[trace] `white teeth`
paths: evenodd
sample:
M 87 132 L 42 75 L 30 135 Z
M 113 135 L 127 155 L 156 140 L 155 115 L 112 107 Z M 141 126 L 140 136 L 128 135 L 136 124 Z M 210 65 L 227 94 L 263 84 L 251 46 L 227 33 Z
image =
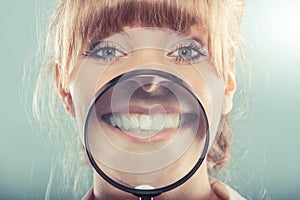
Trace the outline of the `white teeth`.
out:
M 151 121 L 150 116 L 146 115 L 141 115 L 140 118 L 139 122 L 139 126 L 140 128 L 145 130 L 149 129 L 150 124 L 151 126 Z
M 113 115 L 110 115 L 109 122 L 110 122 L 112 126 L 117 126 L 116 122 L 113 118 Z
M 124 128 L 122 129 L 129 130 L 130 126 L 131 128 L 130 123 L 131 125 L 130 119 L 126 116 L 122 115 L 124 116 L 121 116 L 123 127 Z
M 121 129 L 136 132 L 140 132 L 146 134 L 151 134 L 155 133 L 169 129 L 175 129 L 179 127 L 180 123 L 180 115 L 178 114 L 169 114 L 165 115 L 161 114 L 151 115 L 151 116 L 143 114 L 110 114 L 106 119 L 106 121 L 112 125 Z
M 152 121 L 151 128 L 153 130 L 162 130 L 164 126 L 165 122 L 165 120 L 166 116 L 165 118 L 162 114 L 158 114 L 154 116 Z
M 114 120 L 115 120 L 117 127 L 121 127 L 119 128 L 123 127 L 122 121 L 120 117 L 116 117 L 114 114 L 113 119 Z
M 135 115 L 131 115 L 130 117 L 131 127 L 134 128 L 134 129 L 139 127 L 139 120 L 137 116 Z
M 173 124 L 173 121 L 176 121 L 172 119 L 174 118 L 166 118 L 165 121 L 165 127 L 168 128 L 172 128 Z

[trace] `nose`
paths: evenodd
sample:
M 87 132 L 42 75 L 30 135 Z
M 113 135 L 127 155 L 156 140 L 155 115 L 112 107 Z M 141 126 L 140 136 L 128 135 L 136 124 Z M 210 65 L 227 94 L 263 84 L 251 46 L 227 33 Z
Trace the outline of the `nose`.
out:
M 139 85 L 142 90 L 148 93 L 154 92 L 159 88 L 160 84 L 161 80 L 162 82 L 161 78 L 157 77 L 143 77 L 142 79 L 138 79 L 137 81 Z

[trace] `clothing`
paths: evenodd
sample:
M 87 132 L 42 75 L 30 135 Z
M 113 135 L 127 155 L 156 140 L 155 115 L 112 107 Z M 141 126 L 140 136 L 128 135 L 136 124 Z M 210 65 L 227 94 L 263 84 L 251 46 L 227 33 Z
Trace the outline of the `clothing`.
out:
M 245 200 L 245 198 L 244 198 L 229 186 L 219 181 L 214 179 L 210 179 L 210 181 L 211 187 L 219 199 L 224 200 Z M 93 200 L 94 198 L 93 187 L 83 198 L 83 200 Z

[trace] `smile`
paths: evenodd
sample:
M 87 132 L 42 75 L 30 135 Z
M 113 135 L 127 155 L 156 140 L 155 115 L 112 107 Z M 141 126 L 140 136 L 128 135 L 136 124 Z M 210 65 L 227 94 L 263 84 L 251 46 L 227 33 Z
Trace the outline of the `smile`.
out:
M 159 113 L 151 115 L 136 113 L 110 113 L 102 116 L 102 120 L 111 126 L 112 126 L 123 131 L 135 133 L 139 135 L 141 134 L 145 136 L 149 136 L 158 133 L 164 132 L 170 130 L 178 129 L 179 127 L 184 125 L 189 122 L 193 121 L 198 117 L 194 114 L 179 114 L 175 113 L 165 114 Z

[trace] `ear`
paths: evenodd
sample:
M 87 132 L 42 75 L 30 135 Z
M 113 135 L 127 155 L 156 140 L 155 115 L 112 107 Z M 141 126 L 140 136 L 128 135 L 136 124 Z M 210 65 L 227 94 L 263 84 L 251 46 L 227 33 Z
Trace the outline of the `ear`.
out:
M 225 91 L 225 98 L 223 110 L 223 115 L 227 115 L 232 109 L 233 104 L 233 100 L 234 94 L 236 90 L 236 82 L 235 75 L 236 75 L 235 71 L 235 67 L 232 67 L 230 71 L 227 74 L 226 86 Z
M 64 105 L 66 111 L 73 117 L 75 117 L 75 113 L 73 103 L 72 97 L 70 93 L 66 91 L 65 90 L 62 86 L 62 84 L 60 76 L 60 71 L 59 66 L 60 65 L 56 64 L 55 68 L 56 72 L 55 70 L 56 87 L 59 94 L 61 98 L 61 100 Z

